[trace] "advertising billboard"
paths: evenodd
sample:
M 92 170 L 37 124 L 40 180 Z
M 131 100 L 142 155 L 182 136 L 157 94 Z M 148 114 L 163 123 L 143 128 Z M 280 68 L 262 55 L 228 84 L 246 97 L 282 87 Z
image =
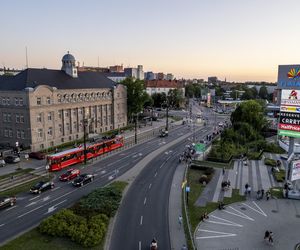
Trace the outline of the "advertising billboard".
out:
M 207 107 L 211 107 L 211 94 L 209 93 L 207 93 Z
M 300 90 L 290 89 L 292 90 L 283 89 L 281 95 L 281 106 L 285 105 L 290 106 L 299 106 L 300 108 Z
M 291 181 L 294 181 L 300 179 L 300 160 L 296 160 L 298 161 L 294 161 L 292 165 L 292 168 Z
M 300 65 L 279 65 L 278 68 L 278 83 L 277 85 L 279 89 L 300 89 Z

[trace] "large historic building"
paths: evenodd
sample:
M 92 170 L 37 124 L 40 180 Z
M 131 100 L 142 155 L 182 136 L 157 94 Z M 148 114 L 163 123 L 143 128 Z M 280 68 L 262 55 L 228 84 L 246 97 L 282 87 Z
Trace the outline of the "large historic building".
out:
M 126 87 L 111 80 L 102 73 L 96 72 L 78 72 L 75 63 L 75 57 L 68 53 L 62 57 L 62 70 L 36 69 L 29 68 L 14 76 L 0 76 L 0 139 L 1 143 L 8 143 L 12 146 L 16 145 L 16 142 L 26 147 L 30 146 L 32 151 L 37 151 L 48 147 L 52 147 L 66 142 L 75 140 L 83 137 L 85 125 L 87 133 L 99 133 L 114 129 L 118 129 L 127 125 L 127 94 Z

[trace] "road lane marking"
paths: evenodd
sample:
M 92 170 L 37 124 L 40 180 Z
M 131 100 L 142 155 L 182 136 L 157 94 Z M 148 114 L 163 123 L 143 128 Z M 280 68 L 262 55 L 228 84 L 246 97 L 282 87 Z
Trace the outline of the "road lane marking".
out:
M 11 210 L 17 207 L 17 205 L 13 206 L 5 210 L 7 211 Z
M 43 202 L 44 202 L 50 199 L 50 196 L 47 196 L 43 198 Z
M 151 189 L 152 183 L 149 184 L 149 189 Z
M 144 202 L 144 206 L 146 204 L 147 198 L 145 196 Z
M 41 167 L 37 167 L 36 169 L 40 169 L 44 167 L 45 166 L 39 166 Z
M 45 205 L 42 205 L 29 211 L 25 213 L 18 216 L 16 217 L 19 218 L 20 218 L 26 215 L 35 211 L 44 206 Z
M 213 231 L 209 230 L 199 229 L 198 231 L 206 232 L 211 233 L 218 234 L 220 235 L 205 236 L 201 236 L 195 238 L 197 239 L 206 239 L 215 238 L 230 237 L 236 236 L 236 234 L 227 233 L 223 232 Z
M 33 198 L 29 199 L 29 201 L 31 201 L 40 197 L 40 196 L 40 195 Z
M 157 176 L 157 172 L 156 171 L 154 177 L 156 177 Z
M 141 250 L 141 241 L 139 241 L 139 250 Z
M 142 225 L 143 221 L 143 216 L 141 216 L 140 221 L 140 225 Z
M 237 212 L 237 215 L 236 213 L 225 210 L 224 212 L 240 217 L 246 219 L 253 221 L 254 221 L 254 219 L 241 212 L 234 208 L 230 206 L 228 207 Z
M 252 200 L 253 204 L 259 209 L 256 209 L 252 207 L 245 203 L 241 203 L 244 205 L 256 212 L 266 217 L 267 217 L 267 216 L 263 210 L 253 201 Z
M 4 226 L 6 224 L 1 224 L 0 227 Z
M 67 200 L 68 199 L 64 200 L 48 208 L 48 211 L 44 214 L 50 213 L 57 209 L 57 206 L 67 201 Z
M 61 186 L 57 187 L 53 189 L 51 189 L 52 192 L 62 187 L 59 187 Z
M 36 204 L 38 202 L 32 202 L 27 205 L 24 207 L 28 207 Z

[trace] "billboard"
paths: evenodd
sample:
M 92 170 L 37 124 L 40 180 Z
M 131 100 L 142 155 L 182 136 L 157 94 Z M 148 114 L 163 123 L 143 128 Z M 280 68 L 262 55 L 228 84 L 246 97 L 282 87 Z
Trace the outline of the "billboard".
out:
M 300 90 L 290 89 L 292 90 L 283 89 L 281 95 L 281 107 L 282 105 L 295 106 L 299 106 L 300 108 Z
M 298 161 L 294 161 L 292 165 L 292 170 L 291 181 L 294 181 L 300 179 L 300 160 L 296 160 Z
M 277 85 L 279 89 L 300 89 L 300 65 L 279 65 L 278 70 L 278 83 Z
M 280 112 L 278 128 L 279 134 L 280 135 L 295 137 L 300 137 L 300 113 L 292 112 Z

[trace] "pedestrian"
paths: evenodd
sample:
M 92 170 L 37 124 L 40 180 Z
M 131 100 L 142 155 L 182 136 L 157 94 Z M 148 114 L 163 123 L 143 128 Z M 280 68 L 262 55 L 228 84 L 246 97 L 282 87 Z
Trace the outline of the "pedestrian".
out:
M 266 231 L 265 232 L 264 239 L 269 239 L 270 233 L 268 230 Z
M 223 167 L 222 172 L 224 176 L 225 173 L 225 167 Z
M 269 243 L 273 244 L 273 234 L 270 230 L 269 235 L 269 239 L 268 237 Z
M 265 189 L 261 189 L 261 199 L 263 199 L 265 191 L 263 190 Z
M 251 191 L 251 186 L 249 185 L 247 189 L 247 192 L 250 197 Z
M 209 217 L 206 211 L 204 214 L 204 219 L 209 219 Z
M 256 197 L 258 201 L 261 197 L 261 191 L 259 190 L 258 189 Z
M 245 185 L 245 195 L 247 195 L 247 193 L 249 185 L 247 182 Z
M 181 249 L 182 250 L 187 250 L 187 248 L 185 244 L 184 243 Z
M 178 218 L 179 225 L 181 228 L 183 218 L 182 217 L 180 214 Z
M 268 201 L 271 195 L 270 191 L 268 190 L 266 193 L 266 200 Z

